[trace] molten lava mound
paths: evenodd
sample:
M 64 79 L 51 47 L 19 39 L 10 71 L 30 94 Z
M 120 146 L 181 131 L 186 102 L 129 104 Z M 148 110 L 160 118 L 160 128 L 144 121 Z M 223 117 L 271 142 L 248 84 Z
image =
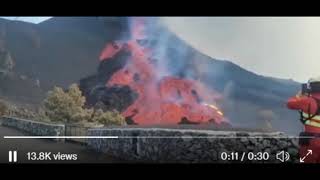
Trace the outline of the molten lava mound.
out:
M 139 96 L 136 101 L 123 112 L 124 117 L 130 117 L 135 123 L 144 125 L 157 124 L 178 124 L 182 122 L 197 123 L 206 123 L 211 122 L 219 124 L 223 121 L 223 116 L 215 111 L 218 110 L 206 105 L 198 94 L 199 91 L 192 80 L 188 80 L 171 77 L 165 77 L 157 84 L 146 84 L 139 89 Z
M 222 113 L 215 105 L 217 93 L 208 89 L 199 81 L 192 79 L 185 79 L 175 76 L 170 72 L 168 67 L 163 67 L 165 63 L 161 64 L 161 59 L 157 59 L 152 55 L 158 50 L 154 47 L 144 47 L 142 40 L 146 41 L 143 31 L 144 29 L 142 21 L 136 21 L 132 27 L 132 38 L 128 40 L 124 41 L 111 42 L 107 44 L 100 57 L 100 64 L 97 75 L 91 77 L 83 80 L 80 85 L 84 93 L 93 104 L 97 102 L 102 102 L 106 105 L 115 107 L 118 110 L 126 117 L 128 123 L 143 125 L 168 125 L 184 123 L 210 123 L 221 124 L 227 122 Z M 121 100 L 130 96 L 130 105 Z M 119 106 L 113 105 L 116 101 L 124 105 Z M 105 88 L 91 87 L 95 83 L 97 87 L 101 86 Z M 175 61 L 168 58 L 171 63 Z

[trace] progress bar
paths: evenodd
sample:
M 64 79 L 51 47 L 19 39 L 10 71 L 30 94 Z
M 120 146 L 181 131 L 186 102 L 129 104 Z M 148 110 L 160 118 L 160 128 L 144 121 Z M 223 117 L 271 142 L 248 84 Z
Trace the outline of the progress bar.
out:
M 98 139 L 96 138 L 103 139 L 115 139 L 120 138 L 117 136 L 5 136 L 2 138 L 7 139 Z
M 300 137 L 296 136 L 278 137 L 273 137 L 253 136 L 246 136 L 226 137 L 206 136 L 5 136 L 2 138 L 7 139 L 130 139 L 134 138 L 153 139 L 175 139 L 180 138 L 189 139 L 187 138 L 194 139 L 239 139 L 243 138 L 254 139 L 260 139 L 258 138 L 267 139 L 305 139 L 316 138 L 313 136 L 308 136 Z

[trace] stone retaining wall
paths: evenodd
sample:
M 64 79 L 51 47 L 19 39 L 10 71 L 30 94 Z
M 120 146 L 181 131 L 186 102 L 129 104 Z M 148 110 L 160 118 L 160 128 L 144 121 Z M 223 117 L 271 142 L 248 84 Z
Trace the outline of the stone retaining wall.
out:
M 2 117 L 0 121 L 0 125 L 14 128 L 22 131 L 28 134 L 28 135 L 45 136 L 64 136 L 65 131 L 65 127 L 64 125 L 54 124 L 47 123 L 34 121 L 16 118 L 8 117 Z
M 90 149 L 111 155 L 121 159 L 136 161 L 150 162 L 197 163 L 238 162 L 242 161 L 247 162 L 281 162 L 275 158 L 277 153 L 283 150 L 290 154 L 290 160 L 286 162 L 294 162 L 298 161 L 298 148 L 297 139 L 293 139 L 280 132 L 272 132 L 268 133 L 262 132 L 221 131 L 205 130 L 177 129 L 147 128 L 109 128 L 101 129 L 97 128 L 88 130 L 88 135 L 93 136 L 120 136 L 116 139 L 111 138 L 99 139 L 88 139 L 87 142 Z M 226 152 L 230 155 L 231 152 L 238 152 L 238 160 L 232 161 L 225 161 L 221 160 L 221 152 Z M 268 161 L 258 161 L 259 156 L 258 152 L 268 153 Z M 242 160 L 243 153 L 244 155 Z

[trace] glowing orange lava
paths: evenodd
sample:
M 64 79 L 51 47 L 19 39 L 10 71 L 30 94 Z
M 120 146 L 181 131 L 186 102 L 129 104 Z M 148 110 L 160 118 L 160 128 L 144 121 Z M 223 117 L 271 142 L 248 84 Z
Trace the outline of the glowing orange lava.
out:
M 144 32 L 145 28 L 143 23 L 143 19 L 136 18 L 133 22 L 131 39 L 125 43 L 131 54 L 127 63 L 124 67 L 112 75 L 112 76 L 106 84 L 108 86 L 123 85 L 127 85 L 132 89 L 137 92 L 139 96 L 132 105 L 131 105 L 121 113 L 126 117 L 131 117 L 134 122 L 141 125 L 162 124 L 178 124 L 184 118 L 191 122 L 198 123 L 204 123 L 211 122 L 219 124 L 226 121 L 221 111 L 216 106 L 212 105 L 219 96 L 216 92 L 209 91 L 200 81 L 198 81 L 170 76 L 160 76 L 156 65 L 154 65 L 150 59 L 152 50 L 139 45 L 140 44 L 136 41 L 145 38 Z M 124 43 L 118 43 L 114 42 L 106 45 L 106 48 L 101 52 L 100 60 L 113 57 L 116 54 L 124 47 Z

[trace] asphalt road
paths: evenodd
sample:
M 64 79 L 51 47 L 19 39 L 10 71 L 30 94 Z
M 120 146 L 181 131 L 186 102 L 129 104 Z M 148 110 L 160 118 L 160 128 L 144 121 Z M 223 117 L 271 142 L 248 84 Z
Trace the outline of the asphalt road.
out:
M 120 163 L 124 161 L 117 160 L 106 155 L 101 153 L 97 153 L 89 150 L 83 145 L 75 143 L 65 142 L 56 142 L 51 140 L 43 139 L 4 139 L 4 136 L 15 136 L 26 135 L 21 132 L 17 130 L 6 127 L 0 126 L 0 163 L 9 163 L 9 151 L 17 151 L 17 163 Z M 54 155 L 58 155 L 58 153 L 63 154 L 72 154 L 77 156 L 75 160 L 54 160 Z M 39 155 L 43 151 L 44 156 Z M 30 153 L 29 158 L 31 158 L 28 161 L 28 153 Z M 32 151 L 37 153 L 33 153 L 31 156 Z M 37 160 L 30 160 L 32 158 Z

